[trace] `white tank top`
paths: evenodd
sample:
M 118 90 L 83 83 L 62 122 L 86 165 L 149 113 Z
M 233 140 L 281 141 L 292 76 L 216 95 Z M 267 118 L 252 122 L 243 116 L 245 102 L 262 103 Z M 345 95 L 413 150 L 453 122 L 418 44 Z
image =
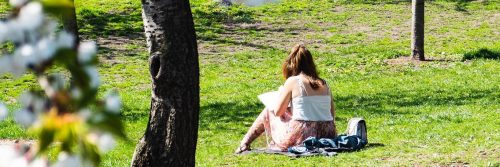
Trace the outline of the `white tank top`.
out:
M 320 95 L 308 96 L 303 82 L 302 81 L 301 77 L 296 76 L 300 92 L 299 96 L 292 98 L 292 110 L 293 114 L 292 118 L 293 120 L 314 121 L 332 121 L 333 119 L 331 112 L 331 99 L 330 90 L 327 85 L 328 95 Z

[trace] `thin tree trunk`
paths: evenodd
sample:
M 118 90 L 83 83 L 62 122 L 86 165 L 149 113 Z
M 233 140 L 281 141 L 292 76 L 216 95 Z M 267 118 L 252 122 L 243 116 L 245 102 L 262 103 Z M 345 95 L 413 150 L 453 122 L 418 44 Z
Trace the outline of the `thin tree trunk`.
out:
M 79 42 L 79 34 L 76 17 L 76 8 L 74 5 L 74 1 L 72 0 L 71 1 L 73 4 L 73 8 L 71 8 L 68 12 L 68 13 L 63 14 L 62 18 L 63 22 L 63 26 L 66 31 L 74 35 L 76 40 L 75 41 L 75 45 L 76 47 Z
M 412 21 L 412 43 L 411 50 L 412 48 L 412 53 L 411 55 L 413 59 L 417 60 L 425 60 L 424 53 L 424 4 L 424 0 L 412 0 L 412 12 L 413 16 Z
M 144 27 L 150 54 L 150 71 L 152 79 L 152 95 L 149 121 L 145 134 L 139 142 L 135 151 L 131 166 L 194 166 L 198 130 L 199 110 L 199 72 L 198 55 L 195 31 L 189 2 L 186 0 L 142 0 L 143 17 Z

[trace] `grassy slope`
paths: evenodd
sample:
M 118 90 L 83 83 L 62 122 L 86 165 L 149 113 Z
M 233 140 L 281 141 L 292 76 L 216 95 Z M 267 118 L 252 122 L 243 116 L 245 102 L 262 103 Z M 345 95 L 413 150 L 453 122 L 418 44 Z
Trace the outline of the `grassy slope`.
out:
M 499 164 L 500 132 L 496 129 L 500 124 L 500 62 L 496 60 L 475 59 L 471 61 L 461 61 L 463 55 L 486 49 L 498 56 L 500 51 L 498 3 L 492 1 L 488 4 L 476 2 L 461 4 L 450 2 L 435 2 L 426 4 L 426 54 L 436 59 L 445 59 L 450 61 L 435 61 L 418 64 L 387 64 L 386 59 L 408 55 L 410 4 L 406 3 L 345 3 L 326 1 L 290 1 L 253 8 L 239 7 L 225 8 L 215 7 L 204 0 L 194 0 L 192 4 L 200 46 L 201 82 L 201 114 L 197 161 L 198 166 L 220 166 L 224 165 L 259 166 L 320 166 L 329 164 L 350 165 L 373 165 L 390 164 L 395 165 L 471 163 L 476 165 Z M 262 107 L 255 97 L 260 93 L 277 88 L 281 82 L 279 68 L 288 48 L 300 41 L 306 42 L 315 56 L 322 75 L 330 84 L 336 98 L 339 130 L 344 130 L 348 119 L 355 116 L 363 116 L 368 120 L 370 142 L 374 144 L 360 152 L 344 153 L 332 158 L 319 157 L 295 159 L 279 156 L 262 155 L 234 156 L 232 152 Z M 147 56 L 141 32 L 140 2 L 131 0 L 109 1 L 88 0 L 77 2 L 81 30 L 86 38 L 97 40 L 100 45 L 101 73 L 103 81 L 102 93 L 111 88 L 120 90 L 125 107 L 122 111 L 127 125 L 127 132 L 133 142 L 120 142 L 116 149 L 105 156 L 103 166 L 125 166 L 129 165 L 135 142 L 140 138 L 147 123 L 150 89 L 147 65 Z M 31 75 L 27 75 L 15 80 L 8 76 L 0 77 L 0 100 L 8 102 L 10 108 L 17 108 L 16 98 L 24 89 L 36 87 Z M 0 138 L 30 138 L 9 119 L 0 124 Z

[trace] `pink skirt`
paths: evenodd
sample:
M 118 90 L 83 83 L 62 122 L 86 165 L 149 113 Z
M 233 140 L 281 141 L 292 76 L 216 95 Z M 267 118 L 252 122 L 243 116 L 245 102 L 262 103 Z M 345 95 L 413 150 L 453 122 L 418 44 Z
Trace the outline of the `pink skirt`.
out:
M 337 136 L 336 128 L 334 122 L 335 121 L 312 121 L 292 120 L 292 113 L 289 111 L 285 112 L 282 116 L 278 117 L 273 114 L 269 109 L 264 119 L 265 132 L 267 136 L 271 138 L 269 145 L 270 149 L 276 149 L 284 151 L 288 148 L 296 145 L 300 145 L 302 141 L 309 137 L 326 138 L 333 138 Z

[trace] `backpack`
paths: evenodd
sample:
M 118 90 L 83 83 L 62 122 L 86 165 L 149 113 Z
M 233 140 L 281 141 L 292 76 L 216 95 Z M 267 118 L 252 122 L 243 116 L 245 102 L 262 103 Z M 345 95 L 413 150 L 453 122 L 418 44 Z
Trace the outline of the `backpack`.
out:
M 368 143 L 367 131 L 366 122 L 363 118 L 356 117 L 350 119 L 347 126 L 346 133 L 347 136 L 358 136 L 367 143 Z

